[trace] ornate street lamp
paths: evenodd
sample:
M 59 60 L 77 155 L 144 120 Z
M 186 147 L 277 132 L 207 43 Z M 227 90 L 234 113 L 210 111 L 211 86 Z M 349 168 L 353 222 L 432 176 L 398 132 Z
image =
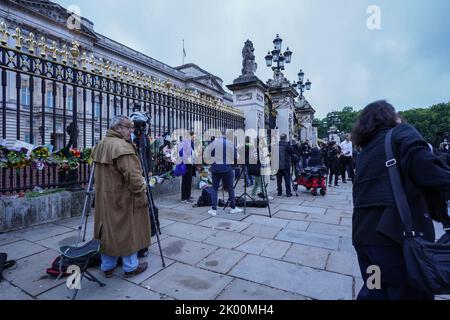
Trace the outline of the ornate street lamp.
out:
M 267 67 L 271 67 L 273 71 L 274 71 L 278 74 L 285 69 L 285 64 L 290 64 L 292 59 L 293 52 L 288 48 L 283 54 L 282 49 L 282 43 L 283 41 L 278 34 L 273 42 L 274 46 L 274 50 L 268 53 L 265 58 Z
M 300 91 L 300 98 L 298 99 L 302 100 L 303 98 L 303 94 L 306 90 L 307 91 L 311 90 L 312 84 L 310 80 L 308 79 L 306 83 L 304 83 L 304 78 L 305 74 L 302 69 L 300 71 L 298 74 L 298 82 L 294 81 L 292 85 Z

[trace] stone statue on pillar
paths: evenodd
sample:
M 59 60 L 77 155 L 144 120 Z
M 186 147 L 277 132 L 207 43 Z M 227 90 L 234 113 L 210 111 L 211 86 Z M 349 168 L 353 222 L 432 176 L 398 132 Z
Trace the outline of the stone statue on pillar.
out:
M 253 44 L 250 40 L 247 40 L 242 51 L 243 61 L 243 63 L 242 76 L 247 77 L 253 76 L 257 69 L 257 65 L 255 61 L 255 57 L 254 52 L 255 50 Z

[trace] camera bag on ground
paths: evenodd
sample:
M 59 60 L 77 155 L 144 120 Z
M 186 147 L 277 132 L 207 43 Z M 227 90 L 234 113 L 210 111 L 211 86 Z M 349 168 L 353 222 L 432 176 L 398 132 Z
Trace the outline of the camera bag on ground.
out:
M 212 187 L 209 187 L 202 190 L 202 195 L 200 196 L 196 205 L 196 207 L 207 207 L 212 205 Z
M 448 232 L 436 243 L 423 239 L 414 229 L 411 210 L 405 192 L 398 167 L 397 161 L 394 156 L 392 141 L 393 129 L 388 132 L 385 142 L 386 155 L 387 159 L 386 166 L 388 167 L 390 179 L 395 199 L 400 216 L 405 229 L 403 251 L 408 278 L 410 285 L 422 291 L 432 294 L 450 294 L 450 237 Z
M 74 263 L 65 258 L 61 255 L 62 256 L 58 256 L 52 263 L 52 266 L 46 270 L 46 273 L 52 276 L 59 277 L 59 276 L 64 277 L 71 275 L 67 273 L 67 268 Z M 91 258 L 88 265 L 88 268 L 93 268 L 101 266 L 101 258 L 100 254 L 98 254 Z

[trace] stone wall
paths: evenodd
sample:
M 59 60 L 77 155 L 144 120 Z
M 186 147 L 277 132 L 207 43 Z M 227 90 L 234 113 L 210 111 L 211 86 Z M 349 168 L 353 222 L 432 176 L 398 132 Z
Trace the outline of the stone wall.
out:
M 26 228 L 38 225 L 78 216 L 82 213 L 85 200 L 85 191 L 74 192 L 62 191 L 57 193 L 43 195 L 33 198 L 4 198 L 0 199 L 0 232 L 7 232 Z M 152 195 L 157 199 L 170 194 L 180 193 L 180 179 L 177 178 L 170 181 L 166 181 L 162 184 L 153 189 Z

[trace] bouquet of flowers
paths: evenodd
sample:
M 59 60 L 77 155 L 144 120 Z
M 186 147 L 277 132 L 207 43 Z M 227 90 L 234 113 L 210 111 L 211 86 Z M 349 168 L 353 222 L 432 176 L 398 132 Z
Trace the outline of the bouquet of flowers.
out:
M 49 147 L 47 146 L 39 146 L 32 151 L 31 155 L 32 161 L 34 165 L 37 170 L 41 171 L 47 166 L 47 162 L 49 159 L 51 154 L 49 153 L 51 152 Z
M 9 150 L 6 156 L 8 163 L 9 167 L 16 168 L 14 169 L 19 170 L 26 167 L 30 162 L 30 160 L 26 153 L 21 150 Z
M 92 149 L 88 148 L 86 149 L 85 149 L 81 152 L 80 159 L 83 163 L 86 163 L 90 165 L 92 164 L 92 159 L 91 157 L 92 153 Z
M 55 163 L 60 171 L 66 171 L 78 169 L 80 160 L 81 154 L 81 152 L 77 150 L 73 149 L 63 148 L 52 155 L 53 164 L 54 163 Z

